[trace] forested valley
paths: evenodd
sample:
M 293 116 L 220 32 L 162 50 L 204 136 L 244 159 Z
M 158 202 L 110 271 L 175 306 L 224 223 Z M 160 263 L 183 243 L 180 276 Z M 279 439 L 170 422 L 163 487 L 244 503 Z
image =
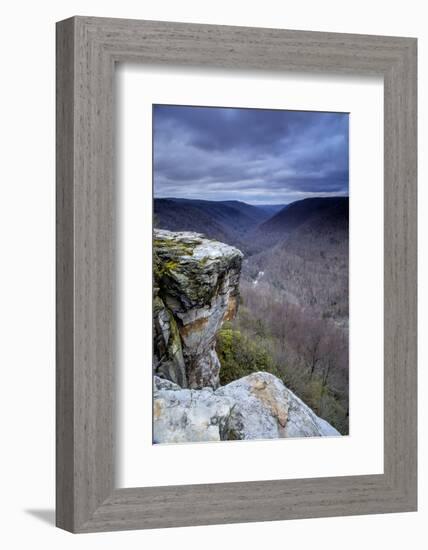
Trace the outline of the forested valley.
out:
M 224 323 L 217 335 L 217 352 L 221 363 L 220 382 L 224 385 L 253 372 L 266 371 L 275 375 L 321 417 L 325 419 L 343 435 L 349 431 L 348 320 L 348 197 L 323 197 L 306 199 L 286 205 L 251 205 L 237 201 L 211 201 L 180 199 L 154 199 L 155 226 L 174 231 L 195 231 L 239 248 L 244 254 L 240 285 L 239 309 L 235 319 Z

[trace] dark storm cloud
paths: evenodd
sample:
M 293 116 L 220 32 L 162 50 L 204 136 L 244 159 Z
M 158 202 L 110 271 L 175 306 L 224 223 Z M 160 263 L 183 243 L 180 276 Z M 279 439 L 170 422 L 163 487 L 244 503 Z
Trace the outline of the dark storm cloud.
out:
M 286 203 L 309 196 L 348 194 L 348 114 L 241 109 L 166 106 L 155 105 L 154 110 L 154 175 L 155 197 L 169 197 L 202 198 L 212 200 L 234 199 L 252 203 Z

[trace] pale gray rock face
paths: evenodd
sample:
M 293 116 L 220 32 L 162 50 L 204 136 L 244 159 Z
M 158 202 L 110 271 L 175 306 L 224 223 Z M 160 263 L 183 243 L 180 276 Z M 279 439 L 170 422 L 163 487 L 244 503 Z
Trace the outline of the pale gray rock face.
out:
M 225 439 L 228 428 L 228 420 L 230 416 L 232 405 L 231 399 L 221 396 L 216 396 L 212 388 L 205 388 L 200 390 L 182 389 L 176 385 L 169 382 L 172 386 L 167 386 L 164 381 L 155 377 L 153 438 L 153 443 L 176 443 L 214 441 Z
M 307 437 L 330 436 L 342 436 L 339 432 L 325 420 L 319 417 L 300 399 L 292 392 L 287 389 L 289 396 L 289 402 L 288 421 L 285 430 L 285 437 Z
M 154 408 L 154 443 L 164 443 L 229 440 L 234 439 L 242 440 L 302 437 L 339 436 L 339 432 L 319 417 L 287 388 L 277 377 L 265 372 L 257 372 L 244 377 L 214 391 L 210 387 L 199 390 L 182 389 L 175 384 L 155 377 Z
M 154 376 L 153 383 L 153 388 L 155 392 L 161 390 L 181 390 L 182 388 L 177 384 L 172 382 L 172 381 L 156 376 Z
M 228 396 L 235 405 L 230 423 L 230 429 L 232 433 L 233 439 L 268 439 L 285 437 L 285 429 L 288 419 L 289 398 L 288 391 L 280 380 L 271 374 L 264 372 L 257 372 L 232 382 L 218 389 L 216 395 Z
M 154 372 L 177 383 L 181 386 L 193 389 L 207 387 L 217 388 L 219 384 L 219 373 L 220 365 L 215 348 L 216 341 L 215 336 L 224 321 L 234 317 L 237 310 L 239 282 L 243 254 L 239 250 L 226 244 L 204 238 L 201 234 L 189 232 L 174 232 L 154 229 L 155 284 L 157 295 L 162 304 L 155 316 L 155 351 Z M 162 324 L 167 317 L 175 322 L 179 334 L 180 350 L 175 337 L 173 350 L 167 353 L 159 352 L 158 347 L 165 339 Z M 183 373 L 183 361 L 185 366 Z

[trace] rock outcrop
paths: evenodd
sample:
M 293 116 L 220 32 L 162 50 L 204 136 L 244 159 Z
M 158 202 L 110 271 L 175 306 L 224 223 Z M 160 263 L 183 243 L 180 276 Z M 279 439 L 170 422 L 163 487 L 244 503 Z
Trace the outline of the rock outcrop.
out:
M 170 382 L 155 377 L 154 405 L 153 410 L 154 421 L 153 426 L 153 443 L 170 443 L 216 441 L 228 439 L 228 421 L 232 407 L 232 402 L 228 397 L 217 396 L 212 388 L 205 388 L 200 390 L 184 389 Z
M 234 247 L 208 239 L 197 233 L 154 230 L 154 299 L 153 304 L 154 360 L 153 364 L 154 382 L 153 412 L 154 420 L 154 443 L 168 443 L 298 437 L 335 436 L 340 435 L 333 427 L 319 417 L 287 388 L 278 378 L 267 372 L 256 372 L 219 388 L 220 363 L 215 349 L 217 332 L 224 321 L 232 319 L 237 310 L 242 253 Z
M 239 280 L 242 260 L 242 253 L 235 248 L 219 242 L 207 239 L 200 234 L 188 232 L 173 232 L 155 229 L 154 237 L 154 373 L 175 383 L 184 388 L 200 389 L 206 387 L 217 388 L 219 384 L 219 373 L 220 365 L 215 348 L 215 336 L 223 321 L 234 317 L 237 309 Z
M 339 432 L 319 417 L 287 388 L 278 378 L 267 372 L 257 372 L 244 377 L 218 389 L 206 388 L 201 390 L 183 389 L 171 382 L 155 377 L 154 390 L 154 443 L 164 443 L 231 440 L 268 439 L 299 437 L 340 436 Z
M 319 417 L 301 400 L 283 384 L 283 382 L 273 375 L 266 372 L 257 372 L 232 382 L 216 391 L 216 395 L 228 397 L 232 400 L 235 406 L 229 422 L 229 427 L 236 439 L 246 439 L 329 436 L 337 436 L 341 434 L 327 422 Z

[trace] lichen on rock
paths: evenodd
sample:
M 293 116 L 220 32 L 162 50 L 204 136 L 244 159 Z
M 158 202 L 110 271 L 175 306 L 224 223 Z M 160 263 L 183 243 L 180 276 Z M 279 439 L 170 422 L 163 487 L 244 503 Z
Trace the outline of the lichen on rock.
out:
M 239 250 L 223 243 L 205 238 L 200 234 L 188 232 L 173 232 L 155 229 L 154 234 L 154 272 L 156 296 L 154 306 L 154 328 L 155 350 L 154 373 L 178 383 L 182 387 L 199 388 L 208 387 L 217 388 L 219 384 L 219 373 L 220 365 L 215 348 L 215 337 L 224 320 L 233 318 L 236 313 L 238 301 L 242 254 Z M 180 347 L 176 337 L 172 343 L 172 350 L 165 342 L 176 326 L 179 335 Z M 162 353 L 158 351 L 159 342 L 163 344 Z M 169 322 L 169 330 L 163 330 L 162 325 L 168 327 Z
M 280 438 L 285 436 L 284 430 L 288 420 L 289 398 L 289 392 L 278 378 L 268 372 L 257 372 L 234 381 L 218 389 L 217 394 L 231 398 L 235 405 L 230 425 L 236 439 Z
M 299 437 L 338 436 L 339 432 L 324 420 L 320 418 L 302 401 L 284 385 L 282 381 L 272 374 L 265 372 L 256 372 L 223 386 L 216 391 L 216 395 L 231 398 L 235 405 L 232 416 L 229 421 L 229 427 L 239 439 L 261 439 Z
M 212 388 L 206 388 L 198 390 L 190 389 L 182 389 L 170 382 L 155 377 L 154 381 L 153 438 L 153 443 L 175 443 L 188 442 L 219 441 L 227 438 L 228 420 L 233 404 L 229 398 L 216 395 Z
M 272 439 L 298 437 L 340 436 L 339 432 L 319 417 L 289 390 L 284 385 L 281 380 L 266 372 L 256 372 L 213 391 L 211 387 L 200 390 L 182 389 L 174 384 L 155 377 L 154 388 L 154 443 L 162 443 L 234 440 Z

